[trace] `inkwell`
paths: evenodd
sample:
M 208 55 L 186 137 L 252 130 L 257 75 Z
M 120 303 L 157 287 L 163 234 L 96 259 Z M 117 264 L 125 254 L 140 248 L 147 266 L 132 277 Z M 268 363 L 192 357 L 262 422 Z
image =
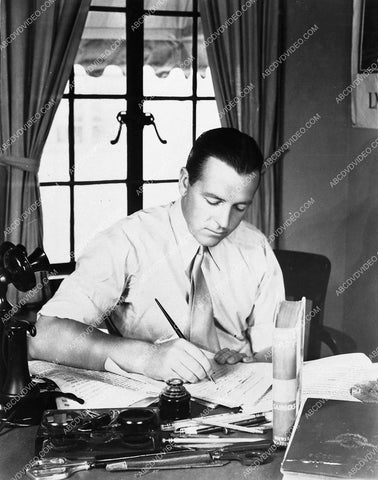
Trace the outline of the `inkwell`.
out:
M 160 413 L 160 418 L 164 421 L 173 421 L 190 417 L 190 393 L 184 388 L 182 379 L 175 378 L 167 381 L 167 387 L 165 387 L 160 395 L 159 405 Z
M 0 421 L 8 426 L 25 426 L 38 424 L 44 409 L 51 405 L 51 401 L 59 396 L 65 396 L 80 401 L 74 395 L 51 391 L 51 387 L 46 389 L 46 383 L 40 382 L 30 376 L 27 359 L 27 332 L 32 336 L 36 336 L 36 328 L 34 324 L 16 314 L 19 308 L 12 306 L 7 299 L 8 284 L 13 284 L 19 291 L 26 292 L 37 287 L 35 275 L 36 271 L 47 271 L 50 267 L 46 254 L 41 248 L 37 248 L 33 253 L 28 256 L 25 247 L 21 245 L 16 246 L 10 242 L 4 242 L 0 247 Z

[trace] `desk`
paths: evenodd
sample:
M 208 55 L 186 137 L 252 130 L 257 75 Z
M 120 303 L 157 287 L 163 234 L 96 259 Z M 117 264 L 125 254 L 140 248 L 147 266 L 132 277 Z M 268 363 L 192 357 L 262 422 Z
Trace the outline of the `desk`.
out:
M 151 480 L 197 480 L 201 479 L 232 480 L 281 480 L 280 466 L 283 456 L 283 450 L 272 453 L 273 461 L 268 464 L 256 467 L 252 472 L 248 473 L 247 467 L 241 465 L 237 462 L 232 462 L 223 467 L 206 468 L 182 470 L 162 471 L 154 471 L 142 477 Z M 18 480 L 28 478 L 24 473 L 24 467 L 34 456 L 34 443 L 37 427 L 29 427 L 15 429 L 0 437 L 0 480 Z M 69 477 L 73 480 L 122 480 L 141 478 L 136 471 L 111 473 L 107 472 L 103 469 L 92 469 L 94 470 L 76 473 L 73 477 Z
M 238 462 L 231 462 L 223 467 L 171 470 L 151 471 L 145 476 L 140 477 L 137 471 L 110 473 L 101 468 L 77 473 L 69 478 L 73 480 L 124 480 L 142 478 L 154 480 L 265 480 L 281 480 L 280 465 L 284 454 L 283 450 L 272 453 L 272 463 L 255 467 L 252 471 Z M 38 426 L 33 427 L 18 428 L 0 436 L 0 480 L 19 480 L 28 478 L 24 473 L 24 468 L 34 457 L 34 444 Z M 35 314 L 32 310 L 27 312 L 28 321 L 34 321 Z M 24 311 L 21 318 L 26 318 Z

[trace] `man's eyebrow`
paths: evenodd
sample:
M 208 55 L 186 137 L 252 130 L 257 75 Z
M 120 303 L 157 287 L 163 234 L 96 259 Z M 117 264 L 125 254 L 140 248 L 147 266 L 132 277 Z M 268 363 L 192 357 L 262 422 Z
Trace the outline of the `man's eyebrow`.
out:
M 217 200 L 224 201 L 226 200 L 212 193 L 208 192 L 204 192 L 203 194 L 204 196 L 212 198 Z M 235 203 L 235 205 L 239 205 L 241 204 L 246 205 L 250 205 L 252 204 L 252 200 L 248 200 L 248 201 L 239 202 Z
M 219 200 L 224 201 L 224 199 L 212 193 L 208 192 L 203 192 L 203 196 L 210 197 L 214 199 L 215 199 Z

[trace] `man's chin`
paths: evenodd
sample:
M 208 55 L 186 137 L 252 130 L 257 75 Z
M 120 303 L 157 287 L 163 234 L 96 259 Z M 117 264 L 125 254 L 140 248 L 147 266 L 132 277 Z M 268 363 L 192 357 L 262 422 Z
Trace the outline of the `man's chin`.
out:
M 206 247 L 213 247 L 215 246 L 222 241 L 225 237 L 224 235 L 219 236 L 215 235 L 210 235 L 204 234 L 197 238 L 198 242 L 202 245 Z

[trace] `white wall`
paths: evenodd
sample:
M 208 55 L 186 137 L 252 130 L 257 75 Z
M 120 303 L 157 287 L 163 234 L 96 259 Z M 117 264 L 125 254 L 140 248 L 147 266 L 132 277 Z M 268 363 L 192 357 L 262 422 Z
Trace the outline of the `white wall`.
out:
M 297 0 L 286 2 L 288 27 L 286 43 L 288 47 L 310 27 L 315 24 L 319 27 L 316 33 L 286 60 L 284 126 L 284 140 L 288 138 L 316 113 L 321 114 L 321 120 L 303 135 L 291 148 L 284 159 L 283 200 L 283 220 L 312 196 L 316 203 L 286 230 L 281 247 L 325 254 L 331 259 L 332 269 L 325 314 L 325 324 L 343 329 L 357 340 L 359 349 L 369 355 L 378 345 L 378 262 L 370 268 L 341 295 L 336 295 L 336 289 L 378 251 L 378 190 L 376 186 L 378 178 L 377 152 L 373 153 L 336 186 L 331 188 L 329 182 L 378 135 L 378 131 L 371 129 L 352 129 L 349 97 L 337 105 L 336 97 L 350 82 L 350 61 L 352 26 L 352 2 L 348 0 Z

